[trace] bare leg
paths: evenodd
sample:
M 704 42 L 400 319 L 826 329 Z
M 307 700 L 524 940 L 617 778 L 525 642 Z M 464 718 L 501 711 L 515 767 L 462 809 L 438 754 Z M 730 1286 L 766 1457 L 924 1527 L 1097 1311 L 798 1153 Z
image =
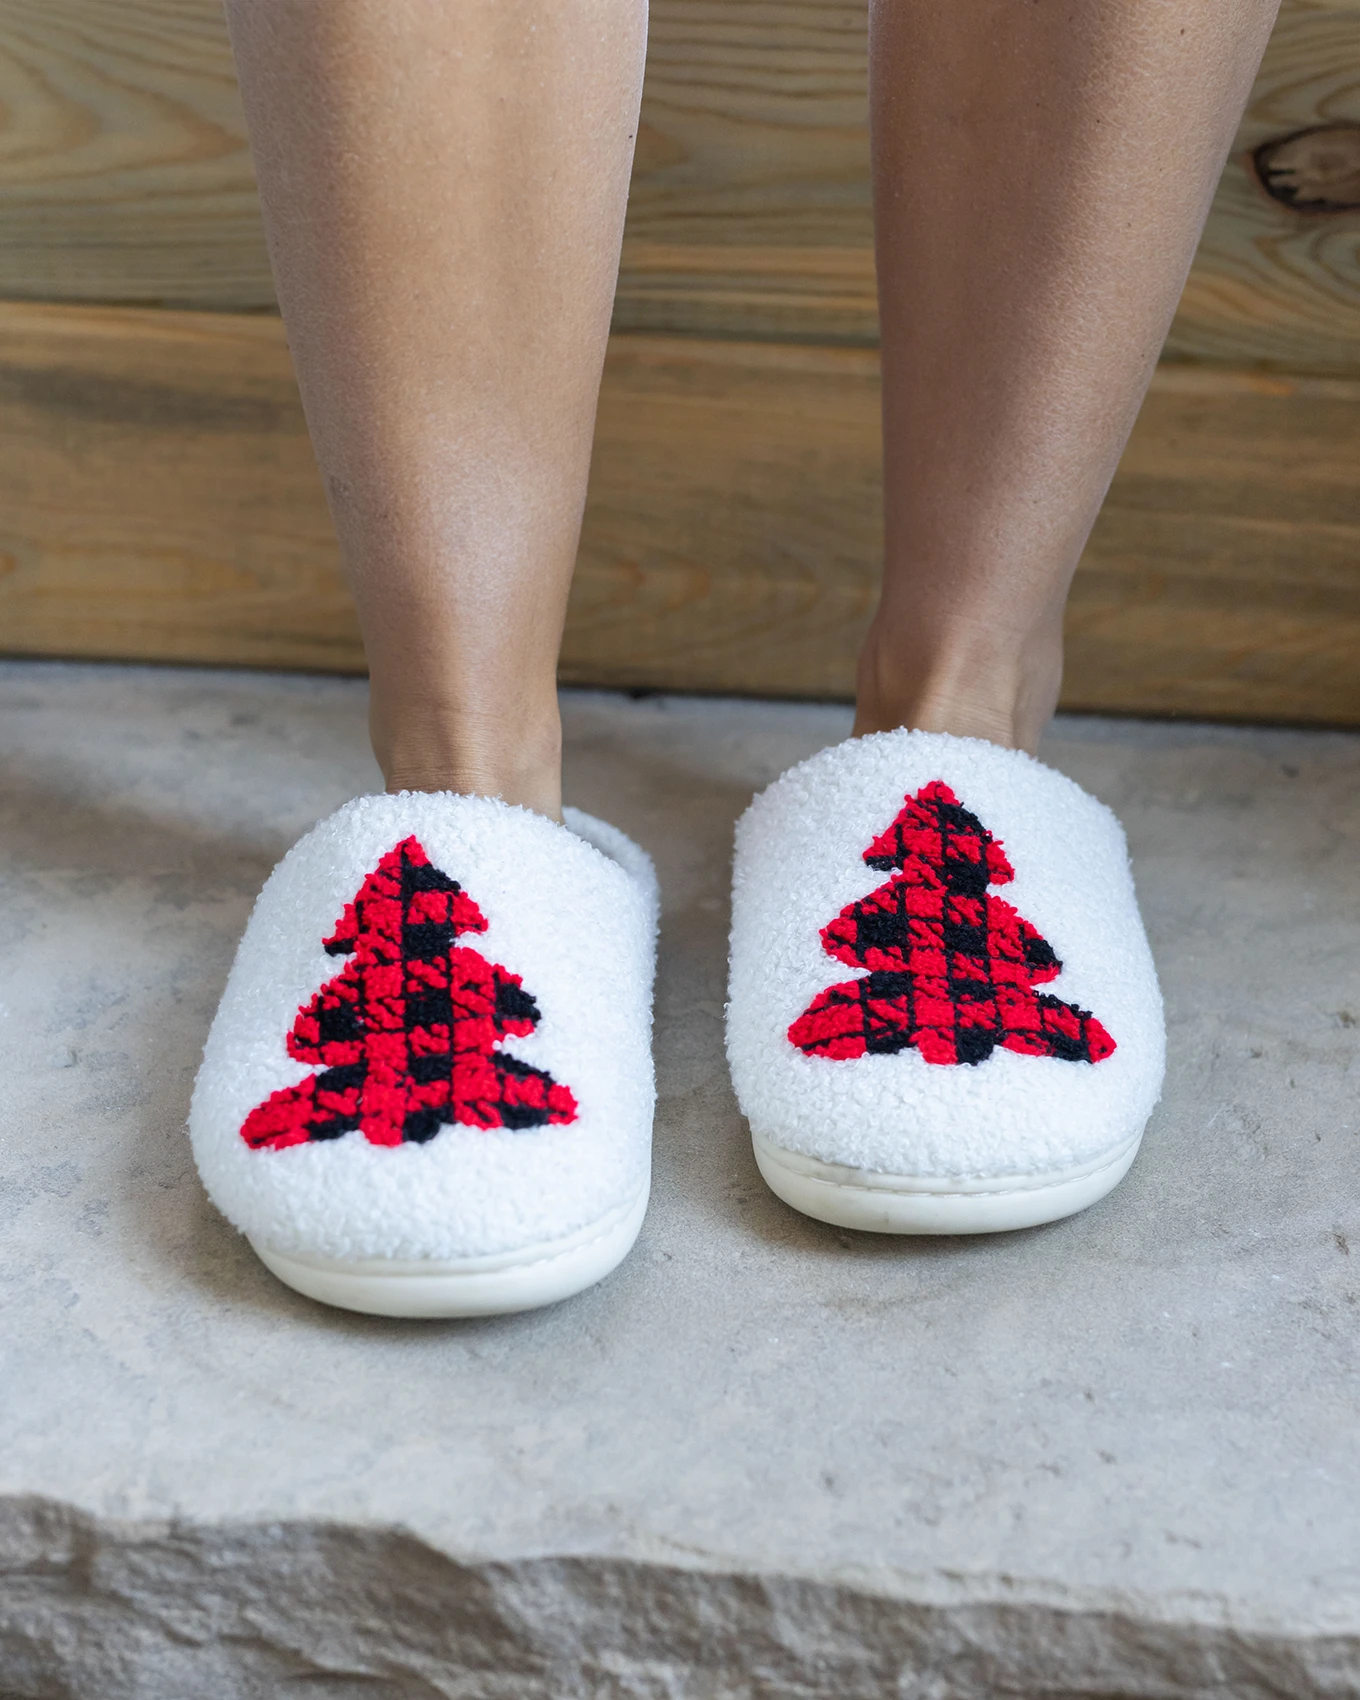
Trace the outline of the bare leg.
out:
M 489 792 L 556 816 L 560 809 L 560 738 L 554 672 L 584 498 L 596 402 L 619 253 L 645 51 L 645 0 L 228 0 L 228 14 L 250 125 L 278 289 L 312 435 L 359 609 L 372 682 L 371 733 L 389 788 Z
M 857 732 L 912 725 L 1033 749 L 1056 702 L 1061 676 L 1061 622 L 1069 582 L 1148 383 L 1276 10 L 1277 0 L 1090 0 L 1077 7 L 1041 0 L 871 0 L 871 98 L 884 378 L 886 560 L 882 601 L 860 663 Z

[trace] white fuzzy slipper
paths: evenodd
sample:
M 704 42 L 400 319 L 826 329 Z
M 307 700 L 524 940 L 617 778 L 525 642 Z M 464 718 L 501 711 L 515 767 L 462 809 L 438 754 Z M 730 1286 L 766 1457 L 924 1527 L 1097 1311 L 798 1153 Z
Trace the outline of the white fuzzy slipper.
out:
M 207 1191 L 279 1278 L 309 1296 L 351 1309 L 396 1316 L 461 1316 L 534 1308 L 601 1280 L 631 1249 L 647 1205 L 654 1092 L 650 1039 L 658 891 L 650 859 L 619 831 L 570 809 L 565 826 L 491 798 L 406 792 L 357 798 L 305 835 L 269 878 L 247 927 L 204 1052 L 189 1119 L 195 1157 Z
M 1078 1211 L 1111 1190 L 1128 1170 L 1161 1089 L 1165 1051 L 1161 998 L 1132 883 L 1123 833 L 1112 811 L 1033 757 L 978 740 L 903 730 L 845 742 L 791 769 L 754 800 L 737 827 L 727 1044 L 733 1079 L 765 1180 L 782 1199 L 811 1216 L 844 1226 L 896 1233 L 974 1233 L 1034 1225 Z

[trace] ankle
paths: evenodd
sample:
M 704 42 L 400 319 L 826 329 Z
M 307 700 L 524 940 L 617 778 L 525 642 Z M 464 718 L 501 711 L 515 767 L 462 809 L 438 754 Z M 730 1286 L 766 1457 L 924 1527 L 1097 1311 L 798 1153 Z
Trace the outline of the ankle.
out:
M 861 652 L 857 674 L 855 736 L 905 727 L 982 739 L 1006 747 L 1034 752 L 1056 705 L 1061 680 L 1062 656 L 1060 629 L 1027 635 L 1018 642 L 1003 633 L 964 631 L 924 649 L 919 634 L 896 634 L 876 621 Z
M 515 723 L 489 721 L 479 715 L 423 710 L 418 714 L 391 709 L 375 700 L 369 710 L 372 744 L 388 791 L 444 791 L 497 797 L 560 821 L 561 817 L 561 730 L 555 700 L 549 713 L 517 717 Z
M 906 728 L 924 731 L 945 732 L 958 737 L 978 738 L 1006 748 L 1032 748 L 1036 742 L 1018 723 L 1013 710 L 964 700 L 961 696 L 927 690 L 907 694 L 896 700 L 857 698 L 853 736 L 860 737 L 876 732 Z

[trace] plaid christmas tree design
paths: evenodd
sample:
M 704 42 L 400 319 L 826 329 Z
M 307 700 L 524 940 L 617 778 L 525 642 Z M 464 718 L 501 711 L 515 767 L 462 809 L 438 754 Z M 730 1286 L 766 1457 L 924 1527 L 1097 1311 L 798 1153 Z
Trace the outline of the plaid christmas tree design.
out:
M 273 1094 L 249 1113 L 240 1131 L 253 1149 L 274 1149 L 361 1132 L 370 1143 L 384 1147 L 431 1140 L 446 1124 L 518 1129 L 573 1122 L 578 1109 L 573 1093 L 545 1072 L 497 1049 L 503 1039 L 531 1034 L 541 1013 L 519 977 L 454 939 L 488 928 L 483 912 L 458 883 L 433 866 L 413 835 L 392 848 L 369 873 L 324 947 L 330 955 L 349 957 L 345 968 L 300 1009 L 286 1042 L 290 1058 L 321 1070 Z
M 824 990 L 788 1028 L 789 1040 L 810 1056 L 844 1059 L 914 1048 L 932 1065 L 980 1064 L 997 1046 L 1024 1055 L 1096 1064 L 1115 1051 L 1115 1042 L 1093 1014 L 1033 988 L 1055 979 L 1063 967 L 1047 940 L 1007 902 L 988 890 L 1016 877 L 1002 846 L 940 779 L 908 797 L 894 821 L 863 853 L 866 865 L 892 878 L 842 911 L 820 933 L 827 954 L 867 973 Z

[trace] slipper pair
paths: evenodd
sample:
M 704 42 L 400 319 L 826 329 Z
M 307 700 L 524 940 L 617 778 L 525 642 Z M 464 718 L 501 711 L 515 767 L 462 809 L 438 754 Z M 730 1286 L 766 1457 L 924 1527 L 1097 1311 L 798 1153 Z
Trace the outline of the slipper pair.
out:
M 389 1316 L 464 1316 L 535 1308 L 591 1286 L 627 1256 L 647 1209 L 654 1091 L 650 1038 L 658 894 L 650 858 L 615 828 L 568 808 L 564 826 L 496 799 L 408 792 L 355 799 L 303 837 L 268 880 L 246 930 L 204 1053 L 189 1120 L 195 1155 L 208 1192 L 278 1277 L 313 1299 Z M 1071 781 L 1022 753 L 949 735 L 899 731 L 842 743 L 793 768 L 758 797 L 737 826 L 728 1022 L 728 1061 L 762 1174 L 776 1194 L 803 1213 L 843 1226 L 896 1233 L 976 1233 L 1050 1222 L 1096 1201 L 1124 1176 L 1160 1090 L 1165 1049 L 1160 997 L 1117 819 Z

